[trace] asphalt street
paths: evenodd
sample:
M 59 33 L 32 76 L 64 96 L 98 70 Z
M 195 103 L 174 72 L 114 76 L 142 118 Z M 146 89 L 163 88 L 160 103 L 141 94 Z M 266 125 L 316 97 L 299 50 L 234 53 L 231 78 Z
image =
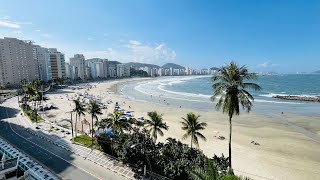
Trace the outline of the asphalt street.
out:
M 8 112 L 9 117 L 13 117 L 17 113 L 15 109 L 0 107 L 0 136 L 4 139 L 9 142 L 24 153 L 44 165 L 61 178 L 64 179 L 81 179 L 85 180 L 92 179 L 98 179 L 98 178 L 82 170 L 67 161 L 72 161 L 74 158 L 72 153 L 56 146 L 37 137 L 30 134 L 31 133 L 26 132 L 24 128 L 15 124 L 10 124 L 7 122 L 3 121 L 3 119 L 7 118 L 7 114 Z M 22 137 L 14 133 L 19 132 Z M 37 145 L 41 145 L 42 149 Z M 6 114 L 6 109 L 8 110 Z

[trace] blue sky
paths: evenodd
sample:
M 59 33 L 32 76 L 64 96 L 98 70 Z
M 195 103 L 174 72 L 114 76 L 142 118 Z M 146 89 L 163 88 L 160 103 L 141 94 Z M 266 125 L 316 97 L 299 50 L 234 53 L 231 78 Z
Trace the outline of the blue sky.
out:
M 124 62 L 134 61 L 138 62 L 153 63 L 161 65 L 168 61 L 191 67 L 199 68 L 223 65 L 231 60 L 235 60 L 240 64 L 245 64 L 255 71 L 272 71 L 289 73 L 314 71 L 320 69 L 320 1 L 302 1 L 287 0 L 279 1 L 273 0 L 259 1 L 255 0 L 249 1 L 228 1 L 222 0 L 218 1 L 160 0 L 132 0 L 124 1 L 116 0 L 112 1 L 102 0 L 81 1 L 77 0 L 30 0 L 26 1 L 12 0 L 0 0 L 0 37 L 14 37 L 24 39 L 32 39 L 38 44 L 45 47 L 54 47 L 66 54 L 67 60 L 75 53 L 82 53 L 88 58 L 97 57 Z

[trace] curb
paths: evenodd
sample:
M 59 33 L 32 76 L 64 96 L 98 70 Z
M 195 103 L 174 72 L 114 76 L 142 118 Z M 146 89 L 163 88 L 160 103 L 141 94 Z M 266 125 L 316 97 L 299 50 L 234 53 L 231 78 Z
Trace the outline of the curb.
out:
M 119 173 L 119 172 L 106 166 L 102 164 L 92 160 L 93 159 L 86 157 L 88 156 L 81 155 L 80 153 L 76 153 L 76 152 L 72 150 L 67 148 L 64 146 L 60 144 L 56 143 L 47 137 L 42 136 L 37 133 L 33 132 L 28 129 L 26 129 L 26 131 L 33 135 L 38 137 L 57 146 L 62 148 L 79 156 L 85 158 L 90 161 L 98 165 L 100 165 L 100 166 L 112 171 L 113 172 L 126 178 L 134 180 L 136 178 L 129 177 Z M 81 144 L 76 142 L 72 142 L 72 143 L 83 147 L 87 148 L 89 147 L 84 146 Z M 109 157 L 108 155 L 104 154 L 104 155 L 113 160 L 114 158 Z M 119 167 L 122 168 L 124 167 Z

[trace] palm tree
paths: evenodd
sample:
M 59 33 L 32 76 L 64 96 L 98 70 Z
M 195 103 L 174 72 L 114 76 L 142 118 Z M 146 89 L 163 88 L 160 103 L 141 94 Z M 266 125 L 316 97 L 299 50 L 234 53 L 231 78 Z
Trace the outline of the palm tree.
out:
M 120 117 L 124 115 L 125 114 L 117 110 L 114 110 L 114 113 L 109 113 L 107 118 L 101 120 L 99 124 L 104 127 L 108 128 L 112 128 L 112 132 L 114 137 L 116 136 L 116 132 L 123 132 L 123 130 L 129 130 L 131 126 L 130 126 L 129 122 L 125 119 L 124 119 Z
M 75 129 L 75 135 L 77 138 L 77 125 L 78 115 L 79 117 L 79 121 L 81 116 L 81 115 L 85 115 L 84 112 L 85 112 L 85 108 L 83 104 L 80 102 L 79 98 L 75 100 L 72 101 L 75 103 L 75 109 L 74 107 L 73 112 L 76 112 L 76 116 Z
M 92 139 L 92 145 L 93 143 L 93 134 L 94 130 L 93 125 L 93 121 L 94 117 L 98 122 L 98 118 L 97 115 L 101 115 L 102 114 L 101 110 L 99 106 L 96 102 L 97 101 L 90 101 L 88 109 L 87 109 L 89 114 L 91 114 L 92 120 L 91 127 L 92 127 L 91 131 Z
M 148 112 L 148 116 L 149 116 L 151 120 L 146 120 L 146 128 L 150 128 L 149 129 L 148 131 L 150 135 L 151 134 L 154 139 L 155 144 L 157 139 L 157 134 L 160 134 L 162 137 L 164 134 L 162 130 L 162 129 L 167 130 L 168 130 L 169 127 L 163 121 L 162 114 L 159 114 L 155 111 L 151 112 Z
M 26 105 L 26 102 L 33 98 L 36 94 L 35 87 L 34 89 L 34 84 L 31 82 L 26 82 L 24 81 L 22 85 L 23 88 L 25 93 L 25 99 L 24 97 L 25 103 Z
M 195 114 L 191 112 L 187 114 L 187 118 L 181 118 L 185 121 L 181 121 L 182 126 L 181 129 L 186 131 L 186 132 L 182 137 L 182 139 L 186 139 L 189 135 L 191 138 L 191 149 L 192 147 L 192 143 L 194 143 L 199 149 L 198 137 L 199 137 L 205 141 L 206 141 L 206 137 L 198 131 L 203 130 L 204 130 L 207 125 L 207 123 L 198 121 L 200 116 L 201 115 L 195 115 Z
M 217 74 L 214 75 L 212 79 L 213 79 L 214 83 L 212 87 L 215 90 L 210 100 L 214 101 L 218 96 L 220 96 L 218 101 L 216 105 L 216 109 L 219 110 L 222 108 L 223 113 L 228 113 L 229 117 L 229 167 L 231 168 L 231 148 L 232 126 L 232 119 L 233 115 L 240 115 L 240 109 L 239 104 L 241 104 L 242 108 L 249 113 L 253 105 L 254 97 L 245 89 L 261 90 L 260 86 L 254 83 L 250 82 L 244 82 L 249 80 L 256 80 L 257 74 L 249 72 L 246 66 L 239 67 L 235 62 L 231 62 L 219 69 Z
M 192 170 L 191 173 L 191 175 L 195 178 L 193 179 L 202 180 L 215 180 L 219 179 L 219 174 L 217 169 L 214 163 L 210 159 L 206 158 L 205 157 L 206 165 L 204 169 L 200 169 L 196 171 Z

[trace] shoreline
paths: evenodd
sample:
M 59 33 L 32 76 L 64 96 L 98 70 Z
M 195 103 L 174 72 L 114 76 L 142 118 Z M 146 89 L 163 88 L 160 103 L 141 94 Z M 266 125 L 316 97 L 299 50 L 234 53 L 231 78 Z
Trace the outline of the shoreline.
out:
M 277 121 L 270 117 L 254 113 L 243 113 L 239 116 L 236 116 L 233 120 L 233 140 L 232 138 L 233 166 L 236 173 L 237 174 L 257 179 L 312 179 L 315 177 L 320 177 L 320 168 L 320 158 L 317 150 L 320 149 L 320 144 L 312 140 L 306 136 L 286 125 Z M 228 143 L 228 139 L 222 140 L 217 139 L 218 136 L 228 137 L 229 129 L 228 119 L 227 115 L 220 112 L 212 111 L 207 112 L 183 107 L 179 108 L 170 106 L 160 105 L 153 102 L 142 102 L 132 99 L 127 98 L 116 90 L 123 84 L 134 81 L 138 81 L 153 80 L 153 78 L 134 78 L 91 83 L 97 87 L 87 91 L 91 94 L 99 95 L 101 92 L 103 97 L 103 102 L 111 98 L 113 102 L 119 102 L 122 108 L 129 110 L 129 105 L 134 112 L 135 118 L 143 116 L 147 118 L 147 112 L 155 110 L 164 114 L 163 118 L 169 127 L 169 130 L 164 132 L 164 137 L 158 136 L 158 142 L 163 142 L 169 137 L 175 138 L 186 144 L 190 144 L 189 139 L 181 140 L 183 132 L 179 121 L 190 111 L 201 115 L 200 121 L 208 123 L 208 127 L 202 132 L 207 138 L 206 142 L 199 140 L 200 149 L 210 158 L 215 154 L 227 156 Z M 64 112 L 71 106 L 71 102 L 63 97 L 62 93 L 57 92 L 56 94 L 49 94 L 50 100 L 59 106 L 59 110 L 48 111 L 47 116 L 52 115 L 51 120 L 56 120 L 60 118 L 69 118 Z M 293 123 L 297 122 L 304 126 L 308 126 L 320 134 L 320 124 L 317 117 L 309 117 L 291 114 L 285 114 L 284 118 Z M 107 113 L 112 112 L 112 103 L 109 109 L 103 111 L 104 114 L 98 119 L 106 117 Z M 68 93 L 72 94 L 86 91 L 84 89 L 68 92 Z M 91 120 L 87 113 L 81 120 L 86 119 Z M 261 145 L 260 146 L 249 143 L 253 140 Z M 67 92 L 68 89 L 62 91 Z

